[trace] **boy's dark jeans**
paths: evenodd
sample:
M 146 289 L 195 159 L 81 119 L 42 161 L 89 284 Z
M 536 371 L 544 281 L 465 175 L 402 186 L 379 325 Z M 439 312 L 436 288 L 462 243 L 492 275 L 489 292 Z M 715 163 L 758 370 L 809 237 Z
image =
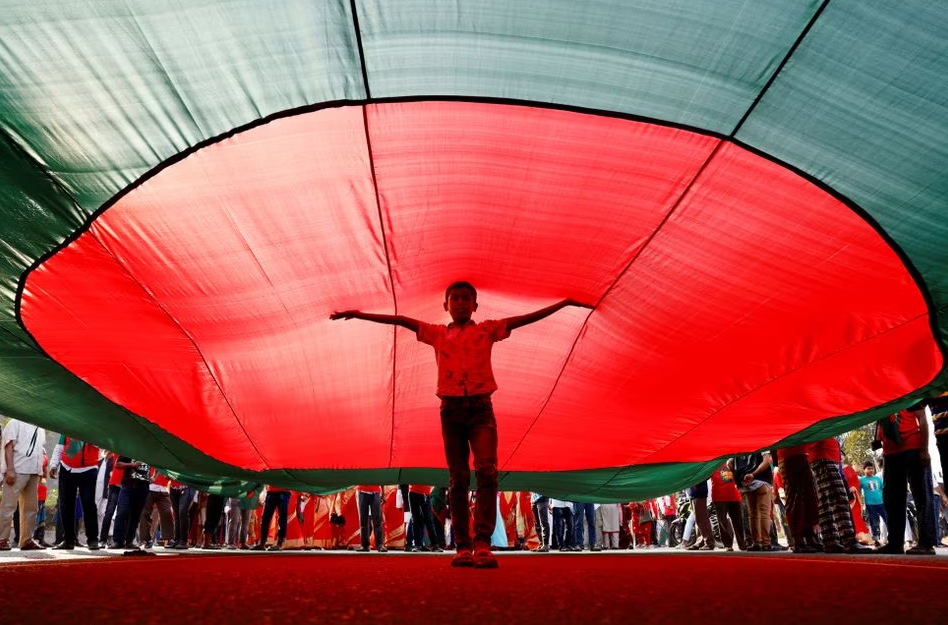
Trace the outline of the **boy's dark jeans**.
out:
M 473 453 L 476 481 L 476 498 L 474 512 L 474 532 L 473 545 L 489 547 L 496 520 L 498 482 L 497 453 L 498 440 L 496 424 L 490 394 L 459 397 L 443 397 L 440 410 L 445 454 L 450 478 L 449 499 L 454 537 L 458 549 L 472 549 L 468 500 L 471 473 L 470 456 Z

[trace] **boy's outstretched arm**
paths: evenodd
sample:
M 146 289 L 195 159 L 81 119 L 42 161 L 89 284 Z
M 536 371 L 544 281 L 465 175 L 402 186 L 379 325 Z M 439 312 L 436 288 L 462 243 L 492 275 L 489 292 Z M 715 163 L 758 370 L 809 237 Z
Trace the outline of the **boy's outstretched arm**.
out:
M 506 318 L 506 326 L 508 331 L 533 323 L 542 319 L 567 306 L 575 306 L 589 309 L 593 309 L 592 305 L 586 304 L 569 299 L 565 299 L 557 303 L 542 309 L 533 312 L 518 316 Z
M 354 310 L 349 311 L 335 312 L 330 315 L 330 320 L 347 319 L 359 319 L 379 323 L 400 326 L 417 333 L 419 329 L 420 323 L 418 320 L 408 317 L 400 315 L 395 315 L 368 313 Z

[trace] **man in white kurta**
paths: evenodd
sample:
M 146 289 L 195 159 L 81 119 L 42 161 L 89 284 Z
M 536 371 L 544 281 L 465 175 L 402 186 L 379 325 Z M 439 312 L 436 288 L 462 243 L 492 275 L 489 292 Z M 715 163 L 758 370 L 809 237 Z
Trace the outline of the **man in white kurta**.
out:
M 37 491 L 43 470 L 43 452 L 45 444 L 45 429 L 12 418 L 4 427 L 0 439 L 3 453 L 0 459 L 0 470 L 3 476 L 2 497 L 0 504 L 0 550 L 9 550 L 13 516 L 18 504 L 20 511 L 19 547 L 23 550 L 42 549 L 32 538 L 35 527 L 38 503 Z

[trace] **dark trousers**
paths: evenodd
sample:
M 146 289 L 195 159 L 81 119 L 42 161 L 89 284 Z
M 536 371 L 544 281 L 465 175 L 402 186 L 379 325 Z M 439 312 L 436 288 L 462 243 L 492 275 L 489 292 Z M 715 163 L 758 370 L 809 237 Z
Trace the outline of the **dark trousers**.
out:
M 497 455 L 498 435 L 490 395 L 477 395 L 466 397 L 447 397 L 442 399 L 440 412 L 445 455 L 450 477 L 449 498 L 454 538 L 458 549 L 469 549 L 475 547 L 489 547 L 496 521 L 498 482 Z M 470 456 L 472 455 L 476 480 L 476 496 L 474 514 L 474 534 L 472 543 L 468 497 L 471 484 Z
M 425 531 L 427 533 L 430 544 L 434 546 L 438 545 L 438 535 L 435 528 L 429 497 L 421 493 L 409 492 L 409 503 L 412 520 L 412 527 L 414 543 L 415 547 L 421 548 L 424 544 Z
M 568 507 L 553 507 L 552 513 L 553 521 L 553 539 L 552 537 L 553 548 L 562 549 L 573 547 L 575 535 L 572 528 L 572 509 Z
M 161 536 L 162 541 L 173 541 L 174 531 L 174 520 L 169 492 L 157 491 L 149 491 L 144 504 L 142 512 L 139 518 L 139 537 L 142 542 L 151 543 L 154 538 L 151 525 L 153 508 L 158 508 Z
M 819 521 L 820 506 L 817 491 L 816 482 L 806 454 L 801 454 L 779 459 L 779 466 L 787 500 L 785 510 L 793 546 L 802 546 L 813 542 L 814 528 Z
M 268 492 L 266 496 L 262 516 L 260 539 L 259 544 L 264 546 L 267 542 L 270 527 L 275 512 L 276 512 L 278 528 L 277 537 L 277 544 L 282 545 L 285 539 L 287 531 L 288 509 L 290 494 L 289 492 Z
M 358 491 L 358 503 L 360 522 L 360 528 L 361 544 L 363 548 L 368 548 L 370 543 L 370 522 L 375 539 L 376 549 L 380 547 L 384 546 L 383 531 L 383 525 L 381 517 L 381 494 L 376 492 L 366 492 Z
M 883 496 L 887 517 L 889 544 L 894 551 L 901 551 L 903 547 L 906 514 L 907 484 L 911 485 L 911 491 L 915 502 L 919 533 L 918 545 L 924 548 L 933 547 L 935 534 L 931 500 L 933 496 L 931 468 L 921 460 L 920 450 L 915 449 L 885 456 L 885 474 L 883 488 Z
M 97 508 L 95 502 L 95 492 L 97 473 L 96 469 L 89 470 L 77 473 L 71 471 L 63 464 L 59 474 L 59 497 L 60 513 L 64 531 L 63 540 L 69 544 L 76 544 L 76 525 L 75 506 L 77 495 L 81 503 L 86 536 L 88 541 L 97 541 L 99 535 L 98 526 Z
M 196 490 L 191 487 L 185 487 L 183 488 L 170 488 L 170 495 L 174 517 L 174 528 L 173 539 L 175 544 L 180 545 L 188 545 L 190 526 L 190 508 Z
M 121 485 L 108 485 L 107 501 L 99 536 L 99 542 L 105 544 L 109 536 L 112 525 L 113 515 L 115 514 L 121 489 Z
M 881 534 L 880 519 L 888 526 L 888 521 L 886 513 L 886 509 L 884 504 L 867 504 L 866 509 L 868 520 L 873 537 L 876 541 L 881 540 Z
M 580 547 L 583 547 L 585 534 L 583 525 L 584 519 L 588 530 L 588 540 L 589 548 L 592 549 L 596 546 L 596 531 L 595 508 L 593 503 L 573 502 L 573 518 L 574 544 Z
M 208 494 L 206 505 L 205 523 L 203 530 L 205 535 L 209 537 L 212 542 L 219 545 L 219 530 L 221 526 L 221 521 L 225 505 L 225 501 L 224 497 L 220 495 Z M 285 536 L 286 513 L 284 513 L 284 538 Z M 287 504 L 289 498 L 287 492 Z
M 134 542 L 140 516 L 149 491 L 149 482 L 132 479 L 128 485 L 123 485 L 119 496 L 113 530 L 113 544 L 131 546 Z
M 718 521 L 718 525 L 725 548 L 731 547 L 736 537 L 739 549 L 746 550 L 745 530 L 743 520 L 741 501 L 726 501 L 720 502 L 712 501 Z
M 551 532 L 548 509 L 549 507 L 549 497 L 541 497 L 532 503 L 532 510 L 538 535 L 542 546 L 549 547 L 551 539 Z

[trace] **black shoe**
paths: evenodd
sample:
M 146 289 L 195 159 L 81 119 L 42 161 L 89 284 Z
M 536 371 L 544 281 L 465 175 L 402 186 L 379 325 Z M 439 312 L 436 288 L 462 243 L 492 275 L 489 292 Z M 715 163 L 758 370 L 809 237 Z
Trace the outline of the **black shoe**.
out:
M 260 551 L 265 551 L 266 549 L 266 545 L 261 543 L 257 544 L 252 547 L 251 546 L 251 550 Z
M 358 552 L 369 552 L 370 550 L 368 546 L 362 546 L 359 548 L 355 550 Z
M 377 549 L 378 553 L 385 553 L 389 550 L 383 545 Z
M 100 546 L 99 542 L 94 540 L 90 540 L 87 544 L 87 549 L 91 551 L 95 551 L 100 550 Z
M 850 554 L 865 554 L 872 553 L 873 549 L 867 546 L 862 545 L 858 543 L 854 543 L 845 548 L 845 553 Z
M 936 553 L 933 547 L 925 547 L 917 545 L 909 549 L 904 552 L 908 555 L 930 555 L 934 556 Z
M 75 544 L 64 541 L 59 543 L 52 547 L 52 549 L 57 550 L 75 550 Z
M 904 555 L 904 550 L 900 549 L 888 544 L 884 545 L 884 546 L 874 549 L 872 553 L 880 555 Z

